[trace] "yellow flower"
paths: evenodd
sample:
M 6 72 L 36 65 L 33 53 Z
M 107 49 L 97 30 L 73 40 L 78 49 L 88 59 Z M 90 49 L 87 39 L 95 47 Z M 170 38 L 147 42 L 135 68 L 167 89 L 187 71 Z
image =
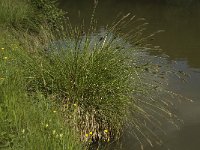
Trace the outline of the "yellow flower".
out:
M 88 133 L 91 135 L 94 133 L 92 132 Z
M 78 104 L 74 104 L 75 108 L 77 105 Z
M 3 50 L 6 48 L 1 48 Z
M 90 135 L 86 134 L 84 135 L 87 137 Z
M 54 110 L 53 113 L 56 113 L 58 111 Z
M 45 127 L 48 127 L 50 125 L 46 124 Z
M 108 132 L 107 128 L 105 131 L 104 129 L 104 133 L 108 133 Z
M 7 57 L 2 58 L 5 60 L 6 60 L 9 58 Z

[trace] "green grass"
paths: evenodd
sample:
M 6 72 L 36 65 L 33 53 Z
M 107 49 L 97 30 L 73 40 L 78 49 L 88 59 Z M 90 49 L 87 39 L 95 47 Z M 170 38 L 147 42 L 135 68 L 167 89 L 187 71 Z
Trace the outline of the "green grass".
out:
M 30 43 L 35 42 L 33 45 L 40 39 L 40 33 L 34 33 L 39 30 L 41 24 L 38 26 L 33 25 L 31 20 L 29 23 L 29 18 L 34 18 L 33 21 L 39 24 L 39 19 L 36 15 L 41 15 L 41 13 L 34 14 L 32 11 L 35 7 L 34 5 L 30 5 L 29 1 L 12 1 L 10 0 L 6 1 L 2 0 L 0 3 L 0 29 L 1 33 L 0 38 L 0 52 L 1 50 L 0 59 L 0 104 L 0 149 L 34 149 L 63 149 L 72 149 L 70 150 L 79 149 L 84 149 L 83 145 L 80 142 L 79 136 L 73 129 L 69 123 L 62 117 L 62 113 L 56 103 L 45 97 L 38 91 L 31 95 L 27 92 L 25 78 L 27 77 L 23 75 L 23 70 L 18 65 L 19 58 L 15 58 L 12 52 L 21 51 L 22 49 L 31 50 L 31 46 Z
M 1 131 L 0 140 L 0 147 L 6 149 L 15 149 L 13 150 L 22 149 L 50 149 L 54 150 L 55 149 L 62 150 L 67 149 L 65 150 L 83 149 L 79 143 L 79 139 L 75 134 L 63 121 L 58 113 L 57 109 L 52 107 L 52 104 L 40 95 L 38 93 L 38 97 L 32 99 L 29 97 L 24 96 L 25 94 L 18 94 L 22 91 L 17 91 L 17 93 L 12 92 L 12 96 L 10 91 L 6 93 L 5 90 L 1 91 L 1 98 L 4 102 L 1 102 L 0 113 L 1 115 L 0 120 L 1 124 L 0 127 Z
M 10 25 L 15 25 L 19 23 L 23 20 L 28 18 L 28 17 L 31 12 L 29 4 L 24 0 L 17 1 L 13 0 L 1 0 L 0 3 L 0 24 L 3 25 L 1 24 Z
M 31 34 L 37 34 L 42 30 L 41 28 L 45 23 L 52 31 L 55 30 L 60 30 L 61 24 L 63 24 L 64 20 L 65 20 L 64 16 L 66 13 L 60 9 L 56 7 L 56 1 L 54 0 L 17 0 L 19 1 L 13 0 L 1 0 L 0 3 L 0 26 L 9 27 L 10 29 L 13 28 L 19 30 L 24 30 L 24 32 L 27 32 Z M 56 25 L 59 24 L 59 26 Z
M 35 94 L 31 95 L 26 91 L 24 79 L 23 72 L 16 64 L 17 58 L 11 57 L 10 50 L 6 49 L 1 49 L 0 68 L 0 76 L 1 74 L 0 83 L 0 144 L 0 148 L 7 149 L 12 149 L 16 150 L 20 149 L 52 149 L 65 150 L 83 149 L 80 143 L 79 137 L 66 121 L 62 118 L 62 114 L 57 105 L 50 99 L 46 98 L 39 92 L 35 92 Z M 4 59 L 7 57 L 9 59 Z
M 15 67 L 22 71 L 21 78 L 25 79 L 23 87 L 31 94 L 38 90 L 46 97 L 52 97 L 51 99 L 61 105 L 67 105 L 70 109 L 65 110 L 67 114 L 74 112 L 73 114 L 75 118 L 75 124 L 76 128 L 81 129 L 81 133 L 82 137 L 87 139 L 86 134 L 92 131 L 94 136 L 98 135 L 99 136 L 110 138 L 110 135 L 105 134 L 103 130 L 108 130 L 114 134 L 119 133 L 123 124 L 129 100 L 127 98 L 130 86 L 128 82 L 130 74 L 129 70 L 124 61 L 125 57 L 120 54 L 124 53 L 117 50 L 114 54 L 112 47 L 105 47 L 95 49 L 91 53 L 91 49 L 85 45 L 83 50 L 77 49 L 64 49 L 56 50 L 52 49 L 48 52 L 38 51 L 33 54 L 22 50 L 6 50 L 9 52 L 3 56 L 2 59 L 7 58 L 5 61 L 16 63 Z M 84 124 L 86 118 L 90 119 L 87 124 Z M 78 106 L 74 111 L 74 104 Z M 70 115 L 66 117 L 70 119 Z M 66 40 L 65 43 L 70 42 Z
M 98 33 L 95 27 L 95 21 L 92 15 L 89 30 L 84 29 L 84 24 L 80 26 L 72 26 L 69 20 L 58 21 L 63 15 L 62 11 L 58 11 L 53 3 L 48 3 L 38 0 L 34 0 L 24 3 L 31 8 L 38 10 L 39 13 L 33 14 L 29 14 L 32 19 L 37 22 L 36 26 L 30 21 L 25 29 L 14 26 L 6 29 L 4 25 L 11 22 L 15 24 L 19 20 L 27 17 L 25 11 L 18 10 L 20 15 L 13 15 L 16 7 L 22 6 L 20 1 L 8 13 L 5 6 L 11 5 L 10 1 L 3 1 L 1 18 L 5 18 L 3 22 L 0 21 L 2 34 L 0 36 L 0 83 L 1 101 L 0 105 L 1 121 L 0 126 L 1 130 L 0 139 L 0 146 L 9 149 L 83 149 L 83 145 L 87 145 L 94 142 L 111 141 L 119 139 L 125 130 L 129 130 L 140 143 L 142 148 L 144 140 L 152 146 L 153 142 L 162 143 L 153 128 L 157 128 L 162 132 L 162 121 L 164 120 L 176 125 L 177 116 L 171 113 L 171 109 L 173 105 L 172 98 L 177 97 L 174 93 L 165 89 L 166 87 L 161 84 L 165 83 L 163 72 L 164 74 L 172 71 L 165 69 L 166 63 L 163 64 L 164 68 L 156 64 L 144 53 L 147 49 L 145 41 L 154 34 L 147 37 L 142 37 L 143 25 L 139 25 L 133 30 L 125 34 L 120 32 L 130 23 L 135 21 L 132 16 L 127 15 L 115 22 L 103 32 Z M 49 17 L 43 12 L 53 7 L 53 10 L 57 12 L 54 17 L 50 12 Z M 56 25 L 55 30 L 51 27 Z M 4 16 L 8 16 L 7 20 Z
M 161 130 L 162 125 L 160 121 L 164 119 L 175 124 L 176 116 L 169 111 L 172 104 L 167 98 L 170 94 L 159 84 L 158 80 L 153 77 L 155 74 L 159 75 L 159 66 L 152 64 L 146 64 L 146 62 L 140 62 L 144 56 L 140 57 L 136 55 L 141 49 L 141 47 L 136 47 L 128 46 L 124 40 L 112 34 L 107 34 L 106 40 L 98 41 L 98 35 L 94 36 L 88 35 L 85 37 L 75 35 L 77 40 L 75 40 L 74 34 L 70 37 L 69 35 L 57 41 L 51 42 L 52 34 L 49 38 L 49 43 L 44 47 L 42 42 L 35 38 L 37 45 L 32 44 L 28 41 L 24 43 L 30 44 L 34 51 L 28 51 L 21 49 L 10 49 L 3 57 L 7 57 L 7 62 L 13 62 L 20 71 L 23 79 L 23 87 L 29 95 L 34 95 L 38 92 L 43 95 L 45 99 L 49 99 L 57 104 L 62 113 L 62 117 L 76 130 L 79 132 L 79 138 L 83 141 L 87 142 L 98 141 L 107 141 L 119 139 L 124 130 L 130 129 L 130 133 L 135 135 L 142 144 L 143 139 L 152 144 L 151 140 L 161 142 L 152 129 L 155 126 Z M 48 37 L 47 32 L 42 36 Z M 166 99 L 160 97 L 165 94 Z M 161 79 L 160 83 L 164 82 Z

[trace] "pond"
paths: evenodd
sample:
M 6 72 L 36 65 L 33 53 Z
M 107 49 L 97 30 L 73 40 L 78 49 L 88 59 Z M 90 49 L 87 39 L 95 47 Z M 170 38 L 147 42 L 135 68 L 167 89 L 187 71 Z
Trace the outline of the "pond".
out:
M 147 150 L 195 150 L 200 149 L 200 2 L 197 0 L 156 0 L 152 1 L 146 0 L 100 0 L 97 8 L 96 17 L 98 20 L 98 25 L 99 27 L 111 24 L 120 11 L 124 14 L 130 12 L 140 18 L 140 17 L 145 18 L 149 24 L 146 32 L 149 33 L 159 30 L 164 30 L 166 31 L 157 35 L 152 43 L 159 46 L 163 49 L 162 53 L 149 53 L 152 55 L 162 56 L 162 54 L 168 55 L 170 60 L 175 62 L 173 66 L 184 71 L 190 75 L 186 84 L 175 78 L 170 79 L 169 84 L 170 88 L 183 95 L 194 100 L 193 104 L 184 101 L 176 106 L 176 111 L 180 117 L 184 120 L 184 124 L 180 125 L 180 130 L 174 129 L 167 127 L 167 135 L 161 135 L 165 144 L 151 148 L 148 144 L 145 148 Z M 93 6 L 93 0 L 60 0 L 60 7 L 69 12 L 69 15 L 74 23 L 78 22 L 78 16 L 84 17 L 86 19 L 90 19 Z M 132 137 L 126 137 L 123 143 L 125 150 L 140 149 Z

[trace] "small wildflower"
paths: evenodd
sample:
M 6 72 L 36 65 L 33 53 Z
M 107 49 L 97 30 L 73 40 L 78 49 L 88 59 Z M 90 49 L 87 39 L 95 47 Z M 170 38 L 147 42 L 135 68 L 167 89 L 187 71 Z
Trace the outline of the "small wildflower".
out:
M 86 134 L 84 135 L 87 137 L 90 135 Z
M 3 50 L 6 48 L 1 48 Z
M 77 105 L 78 104 L 74 104 L 75 108 Z
M 60 135 L 60 138 L 64 137 L 63 136 L 62 132 Z
M 105 131 L 104 129 L 104 133 L 108 133 L 108 132 L 107 128 Z
M 53 113 L 56 113 L 58 111 L 54 110 Z
M 53 130 L 53 136 L 56 132 L 56 130 Z
M 2 58 L 5 60 L 6 60 L 9 58 L 7 57 Z
M 49 125 L 47 124 L 45 125 L 46 129 Z
M 92 132 L 88 133 L 91 135 L 94 133 Z

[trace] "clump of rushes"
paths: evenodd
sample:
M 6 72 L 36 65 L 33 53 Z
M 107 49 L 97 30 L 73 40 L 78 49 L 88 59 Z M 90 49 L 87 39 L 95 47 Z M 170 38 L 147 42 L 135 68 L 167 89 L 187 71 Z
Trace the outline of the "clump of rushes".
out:
M 63 118 L 80 133 L 81 140 L 91 143 L 97 141 L 107 141 L 119 139 L 123 131 L 129 129 L 140 143 L 143 149 L 143 138 L 152 146 L 154 141 L 160 145 L 161 141 L 151 127 L 156 127 L 162 132 L 162 119 L 176 125 L 177 118 L 170 110 L 173 103 L 169 98 L 173 97 L 178 95 L 165 89 L 165 85 L 162 86 L 164 74 L 170 72 L 164 69 L 160 66 L 155 64 L 148 58 L 148 62 L 144 53 L 139 53 L 146 51 L 145 41 L 154 34 L 148 37 L 142 38 L 141 33 L 143 29 L 143 25 L 139 25 L 134 30 L 124 34 L 120 32 L 127 24 L 137 22 L 140 20 L 135 20 L 128 14 L 120 19 L 112 26 L 105 29 L 105 31 L 98 33 L 94 26 L 95 22 L 92 16 L 90 28 L 86 31 L 83 24 L 81 27 L 73 27 L 68 21 L 66 29 L 66 35 L 61 37 L 58 41 L 53 41 L 50 36 L 49 43 L 47 47 L 37 45 L 34 52 L 22 51 L 12 51 L 13 57 L 17 58 L 17 62 L 23 73 L 23 77 L 25 78 L 26 88 L 29 95 L 33 96 L 36 91 L 40 91 L 44 96 L 60 105 L 60 109 L 63 113 Z M 133 43 L 129 42 L 131 38 Z
M 65 45 L 72 44 L 71 46 L 56 50 L 50 48 L 49 51 L 36 53 L 34 55 L 24 54 L 16 56 L 22 61 L 19 66 L 23 67 L 24 73 L 27 78 L 27 90 L 29 93 L 33 93 L 38 90 L 51 99 L 58 102 L 63 105 L 62 109 L 65 114 L 66 120 L 73 119 L 75 125 L 78 130 L 80 130 L 82 140 L 87 140 L 88 138 L 86 134 L 93 132 L 92 136 L 94 140 L 112 136 L 113 137 L 119 137 L 123 125 L 127 118 L 126 113 L 127 115 L 128 107 L 130 102 L 129 93 L 131 89 L 130 78 L 131 75 L 129 71 L 130 67 L 126 65 L 124 52 L 121 50 L 114 50 L 111 44 L 102 46 L 103 40 L 98 46 L 89 44 L 92 39 L 88 36 L 87 42 L 86 40 L 81 47 L 79 43 L 84 41 L 80 40 L 76 46 L 76 41 L 70 41 L 66 38 L 61 41 L 67 44 Z M 104 130 L 109 131 L 105 134 Z M 73 115 L 71 119 L 70 113 Z
M 38 92 L 46 100 L 57 104 L 59 108 L 58 110 L 62 112 L 62 117 L 66 124 L 78 131 L 82 141 L 89 143 L 100 141 L 107 141 L 119 139 L 124 131 L 128 129 L 136 138 L 140 143 L 142 149 L 144 140 L 153 146 L 153 142 L 160 144 L 161 142 L 156 133 L 152 127 L 155 127 L 162 131 L 162 120 L 166 120 L 175 125 L 178 123 L 177 118 L 170 110 L 173 103 L 170 99 L 173 97 L 178 97 L 178 95 L 165 89 L 164 81 L 163 77 L 166 77 L 165 73 L 172 72 L 156 64 L 155 60 L 151 62 L 150 56 L 144 54 L 148 48 L 146 42 L 153 34 L 146 37 L 141 36 L 146 24 L 137 23 L 144 19 L 135 19 L 128 14 L 112 24 L 113 25 L 104 29 L 104 31 L 98 32 L 95 27 L 96 22 L 93 14 L 88 28 L 86 30 L 84 24 L 80 26 L 72 26 L 68 18 L 66 20 L 64 29 L 62 22 L 59 28 L 63 30 L 62 34 L 56 30 L 52 31 L 50 24 L 42 24 L 38 36 L 34 38 L 31 34 L 20 31 L 13 32 L 13 34 L 22 32 L 19 42 L 22 46 L 15 50 L 9 45 L 3 45 L 3 48 L 9 49 L 8 53 L 4 53 L 0 57 L 2 64 L 16 67 L 16 72 L 20 72 L 20 86 L 26 91 L 26 95 L 31 100 L 38 97 Z M 63 133 L 57 131 L 59 129 L 52 128 L 51 134 L 57 137 L 63 137 Z M 128 32 L 122 32 L 129 25 L 133 25 L 137 26 Z M 51 125 L 46 121 L 43 126 L 48 129 Z M 57 110 L 52 110 L 52 114 L 56 114 Z M 6 71 L 2 78 L 8 75 Z M 25 134 L 26 130 L 21 129 Z M 9 67 L 5 67 L 4 70 Z

